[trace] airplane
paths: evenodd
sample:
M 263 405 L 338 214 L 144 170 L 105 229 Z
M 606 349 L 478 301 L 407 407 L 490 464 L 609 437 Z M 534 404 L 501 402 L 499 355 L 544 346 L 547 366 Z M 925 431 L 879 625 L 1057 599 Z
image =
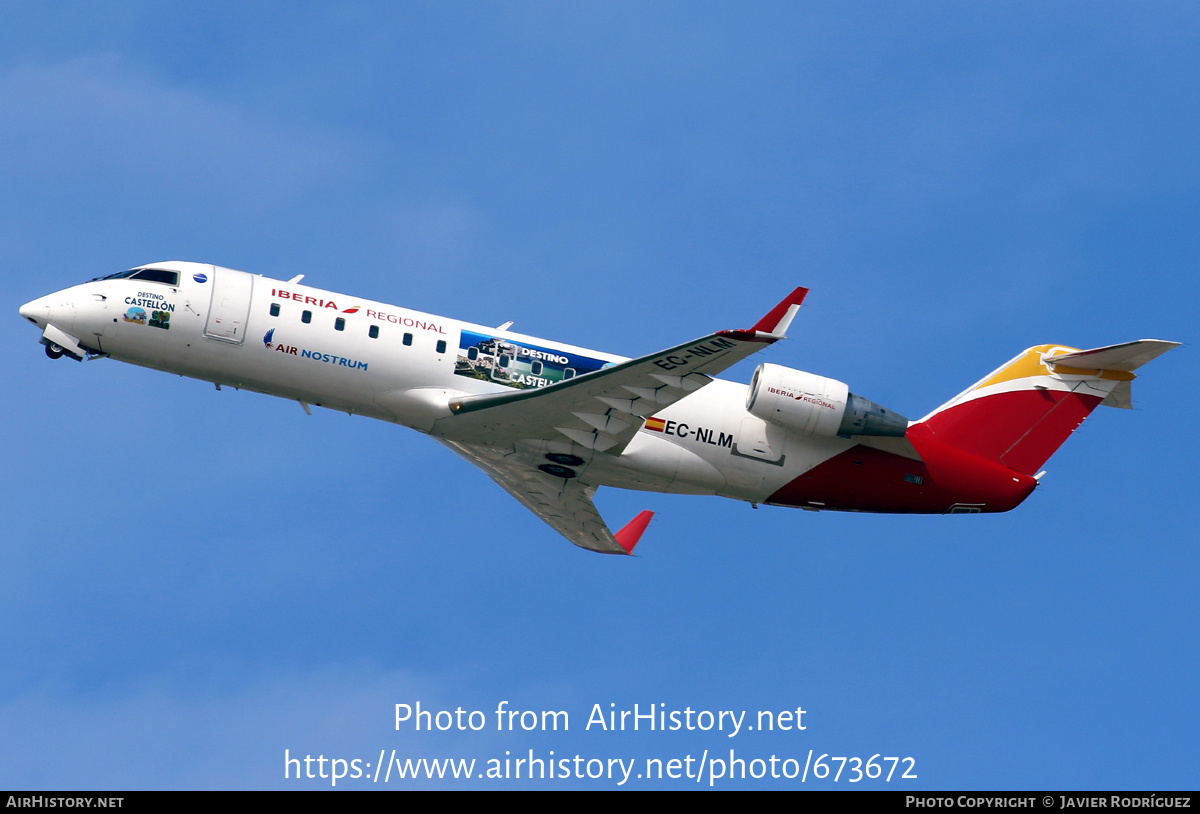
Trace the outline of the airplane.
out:
M 916 422 L 855 394 L 841 381 L 770 363 L 759 364 L 749 385 L 714 378 L 717 373 L 784 338 L 808 291 L 797 287 L 749 329 L 725 330 L 633 359 L 510 332 L 511 322 L 492 328 L 305 286 L 301 275 L 282 281 L 209 264 L 175 261 L 140 266 L 77 285 L 24 304 L 19 314 L 42 330 L 41 341 L 49 358 L 111 359 L 295 401 L 311 416 L 311 405 L 397 423 L 427 434 L 468 460 L 571 543 L 594 552 L 631 555 L 653 514 L 644 510 L 614 534 L 592 503 L 598 487 L 726 497 L 751 503 L 835 511 L 954 514 L 1009 511 L 1037 487 L 1044 463 L 1098 404 L 1130 409 L 1133 371 L 1180 343 L 1149 339 L 1085 350 L 1050 343 L 1031 347 Z

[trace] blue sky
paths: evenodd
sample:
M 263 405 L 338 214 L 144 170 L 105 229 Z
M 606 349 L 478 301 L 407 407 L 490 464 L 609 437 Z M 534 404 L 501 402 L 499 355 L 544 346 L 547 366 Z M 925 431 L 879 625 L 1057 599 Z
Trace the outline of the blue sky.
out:
M 0 785 L 35 788 L 323 788 L 329 781 L 284 781 L 284 751 L 376 763 L 380 749 L 415 758 L 534 756 L 673 758 L 735 752 L 739 758 L 912 755 L 919 779 L 868 788 L 1196 788 L 1197 657 L 1195 361 L 1187 344 L 1147 367 L 1134 387 L 1135 411 L 1099 410 L 1049 463 L 1043 486 L 1016 512 L 986 517 L 906 517 L 815 514 L 707 499 L 602 490 L 596 502 L 614 527 L 646 507 L 657 512 L 635 559 L 593 556 L 566 543 L 469 465 L 415 432 L 121 365 L 46 360 L 19 304 L 98 275 L 166 258 L 208 262 L 321 287 L 620 354 L 640 355 L 723 328 L 747 327 L 797 284 L 812 289 L 790 339 L 726 374 L 744 383 L 759 360 L 844 379 L 856 393 L 918 418 L 1027 346 L 1051 341 L 1085 348 L 1144 337 L 1193 342 L 1198 244 L 1200 16 L 1190 4 L 246 3 L 10 4 L 0 31 L 0 232 L 8 319 L 0 323 L 12 389 L 4 424 L 5 563 L 0 583 Z M 685 710 L 806 710 L 804 732 L 585 732 L 592 706 L 634 706 Z M 570 733 L 395 731 L 394 704 L 428 708 L 568 710 Z M 608 779 L 490 783 L 484 787 L 613 788 Z M 800 787 L 767 777 L 717 787 Z M 694 781 L 633 781 L 632 787 L 693 787 Z

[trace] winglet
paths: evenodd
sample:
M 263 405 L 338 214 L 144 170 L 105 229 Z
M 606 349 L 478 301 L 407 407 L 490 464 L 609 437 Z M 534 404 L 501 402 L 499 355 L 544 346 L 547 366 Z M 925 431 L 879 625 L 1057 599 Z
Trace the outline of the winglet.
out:
M 803 287 L 798 287 L 777 305 L 756 324 L 751 330 L 782 338 L 788 328 L 809 290 Z
M 614 534 L 614 538 L 626 553 L 632 555 L 633 550 L 649 523 L 654 513 L 648 510 L 643 510 L 621 529 Z

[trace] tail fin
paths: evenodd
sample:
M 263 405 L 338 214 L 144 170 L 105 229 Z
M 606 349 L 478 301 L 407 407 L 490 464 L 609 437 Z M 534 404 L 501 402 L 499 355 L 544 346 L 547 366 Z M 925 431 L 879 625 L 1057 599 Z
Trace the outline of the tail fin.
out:
M 1059 345 L 1042 345 L 1030 348 L 914 425 L 939 441 L 1028 475 L 1035 473 L 1098 404 L 1130 408 L 1130 383 L 1135 377 L 1132 371 L 1180 343 L 1147 339 L 1083 351 Z

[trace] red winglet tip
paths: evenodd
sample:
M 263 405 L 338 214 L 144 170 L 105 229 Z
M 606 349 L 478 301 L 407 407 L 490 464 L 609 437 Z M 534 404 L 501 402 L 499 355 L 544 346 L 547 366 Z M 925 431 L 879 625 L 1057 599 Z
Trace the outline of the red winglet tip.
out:
M 653 511 L 643 510 L 614 535 L 617 542 L 626 553 L 632 555 L 634 549 L 653 516 Z
M 800 306 L 810 289 L 802 287 L 797 287 L 757 323 L 752 330 L 759 331 L 767 334 L 778 335 L 785 332 L 790 322 L 789 312 L 793 306 Z

